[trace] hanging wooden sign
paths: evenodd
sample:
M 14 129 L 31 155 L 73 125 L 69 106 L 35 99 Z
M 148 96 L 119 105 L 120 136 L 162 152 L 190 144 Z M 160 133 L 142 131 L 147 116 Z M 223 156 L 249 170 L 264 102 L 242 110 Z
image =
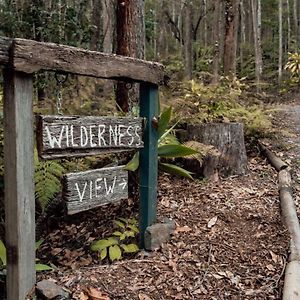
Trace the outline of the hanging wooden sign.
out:
M 82 172 L 66 174 L 63 179 L 63 197 L 66 203 L 67 211 L 69 215 L 84 211 L 110 203 L 114 203 L 124 199 L 128 198 L 128 171 L 124 170 L 124 167 L 120 166 L 118 167 L 106 168 Z
M 121 117 L 108 117 L 86 116 L 47 116 L 39 115 L 37 118 L 37 145 L 39 156 L 43 158 L 50 158 L 72 157 L 90 155 L 94 155 L 105 152 L 119 152 L 134 149 L 143 148 L 142 134 L 143 128 L 143 118 Z

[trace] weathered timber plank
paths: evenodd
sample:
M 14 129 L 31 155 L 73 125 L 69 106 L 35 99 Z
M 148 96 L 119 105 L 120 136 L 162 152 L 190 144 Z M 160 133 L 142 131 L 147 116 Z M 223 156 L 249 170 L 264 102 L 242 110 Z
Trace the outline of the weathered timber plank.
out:
M 7 65 L 9 62 L 9 50 L 11 47 L 12 43 L 12 39 L 4 37 L 0 37 L 0 65 Z
M 21 71 L 27 73 L 33 73 L 42 70 L 46 70 L 66 72 L 80 75 L 111 79 L 118 79 L 127 81 L 148 82 L 159 85 L 164 84 L 167 79 L 164 66 L 158 63 L 117 55 L 102 53 L 59 44 L 39 42 L 35 41 L 15 38 L 17 39 L 13 39 L 12 56 L 12 63 L 15 70 Z M 9 55 L 8 50 L 8 45 L 12 41 L 4 38 L 0 38 L 0 53 L 2 53 L 2 58 L 0 64 L 7 64 Z
M 142 135 L 143 127 L 143 118 L 117 117 L 74 116 L 43 116 L 37 116 L 37 144 L 40 157 L 45 158 L 52 158 L 76 156 L 94 155 L 105 152 L 110 152 L 123 151 L 141 148 L 143 147 Z
M 32 91 L 32 76 L 6 69 L 4 71 L 4 141 L 5 183 L 5 207 L 7 262 L 7 300 L 24 300 L 35 284 L 35 206 L 34 183 L 33 136 Z
M 128 171 L 124 170 L 123 165 L 118 167 L 106 168 L 82 172 L 66 174 L 63 179 L 63 197 L 66 203 L 67 211 L 69 215 L 84 211 L 110 203 L 114 203 L 118 202 L 122 199 L 128 198 Z

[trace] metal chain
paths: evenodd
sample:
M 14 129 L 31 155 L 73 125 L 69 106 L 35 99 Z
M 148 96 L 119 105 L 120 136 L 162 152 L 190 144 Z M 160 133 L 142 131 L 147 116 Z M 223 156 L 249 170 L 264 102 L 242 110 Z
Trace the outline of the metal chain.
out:
M 130 95 L 128 95 L 128 114 L 131 118 L 133 115 L 133 101 L 131 99 Z M 127 90 L 128 91 L 129 91 L 133 88 L 133 84 L 131 82 L 127 82 L 125 85 L 125 86 Z
M 56 104 L 57 114 L 59 115 L 63 115 L 62 108 L 62 93 L 61 89 L 62 87 L 60 83 L 59 85 L 57 95 L 57 99 Z
M 63 115 L 62 104 L 62 90 L 63 84 L 67 81 L 68 77 L 68 74 L 61 74 L 55 73 L 55 77 L 57 84 L 58 88 L 57 93 L 57 99 L 56 104 L 57 114 L 59 115 Z M 59 78 L 58 75 L 63 76 L 62 78 Z

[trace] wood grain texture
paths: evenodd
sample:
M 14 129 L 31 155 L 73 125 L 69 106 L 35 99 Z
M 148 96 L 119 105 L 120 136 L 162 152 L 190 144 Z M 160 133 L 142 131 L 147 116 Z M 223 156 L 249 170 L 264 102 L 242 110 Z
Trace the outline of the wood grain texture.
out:
M 37 146 L 40 157 L 45 158 L 71 157 L 78 156 L 93 155 L 105 152 L 117 152 L 142 148 L 143 146 L 142 136 L 143 126 L 143 118 L 117 117 L 103 117 L 81 116 L 37 116 Z
M 164 66 L 161 64 L 138 59 L 86 50 L 79 48 L 51 43 L 47 43 L 21 39 L 11 39 L 0 37 L 0 64 L 8 64 L 10 54 L 12 55 L 11 61 L 15 70 L 21 71 L 27 73 L 33 73 L 42 70 L 60 71 L 80 75 L 111 79 L 118 79 L 126 81 L 148 82 L 159 85 L 164 84 L 167 79 Z M 12 51 L 9 55 L 9 50 L 12 43 Z
M 67 212 L 69 215 L 84 211 L 111 203 L 119 202 L 120 200 L 128 198 L 128 171 L 124 170 L 124 166 L 117 166 L 119 167 L 106 168 L 82 172 L 66 174 L 63 179 L 63 197 L 66 203 Z
M 5 181 L 5 203 L 6 235 L 7 259 L 7 300 L 23 300 L 33 287 L 35 283 L 35 205 L 34 182 L 33 136 L 32 89 L 32 78 L 31 76 L 9 70 L 4 70 L 4 141 Z
M 12 39 L 4 37 L 0 37 L 0 65 L 7 65 L 9 62 L 9 51 L 11 47 L 12 43 Z

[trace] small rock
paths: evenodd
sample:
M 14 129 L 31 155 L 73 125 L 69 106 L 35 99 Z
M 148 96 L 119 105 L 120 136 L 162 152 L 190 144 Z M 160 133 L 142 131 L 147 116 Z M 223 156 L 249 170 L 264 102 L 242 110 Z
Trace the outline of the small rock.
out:
M 36 291 L 38 295 L 44 299 L 50 299 L 48 300 L 55 299 L 69 299 L 69 294 L 61 287 L 56 284 L 52 281 L 48 280 L 44 280 L 39 282 L 36 284 Z
M 144 239 L 145 245 L 145 249 L 148 250 L 154 250 L 160 248 L 162 244 L 168 241 L 169 241 L 172 230 L 170 230 L 170 225 L 166 223 L 158 223 L 147 227 L 145 234 L 145 241 Z
M 167 218 L 167 217 L 163 219 L 163 223 L 168 225 L 170 232 L 171 233 L 175 230 L 176 226 L 176 224 L 174 220 L 170 218 Z

